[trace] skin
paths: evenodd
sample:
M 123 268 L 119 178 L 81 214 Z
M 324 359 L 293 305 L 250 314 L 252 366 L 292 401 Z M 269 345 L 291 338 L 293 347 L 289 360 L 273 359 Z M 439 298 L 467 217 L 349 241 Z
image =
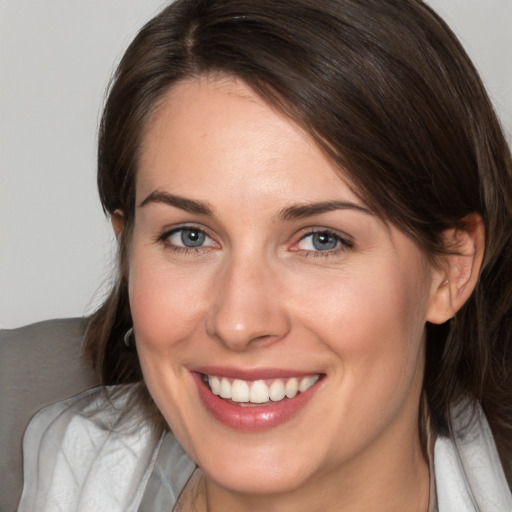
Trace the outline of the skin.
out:
M 342 175 L 298 127 L 270 108 L 244 84 L 232 78 L 212 77 L 185 81 L 172 88 L 152 119 L 145 134 L 136 185 L 136 212 L 129 258 L 129 293 L 138 353 L 148 389 L 181 444 L 200 467 L 204 476 L 202 506 L 211 511 L 299 511 L 426 510 L 428 506 L 429 468 L 422 455 L 417 425 L 424 366 L 425 321 L 446 321 L 469 294 L 473 283 L 457 274 L 454 287 L 464 281 L 463 293 L 446 283 L 451 277 L 449 265 L 432 267 L 418 247 L 398 229 L 372 214 L 347 184 Z M 189 370 L 206 365 L 247 369 L 284 368 L 324 375 L 312 399 L 289 421 L 263 432 L 244 432 L 228 427 L 211 416 L 201 402 Z M 293 206 L 338 201 L 352 206 L 297 217 L 282 215 Z M 204 245 L 194 249 L 182 248 L 180 227 L 190 225 L 207 233 Z M 314 247 L 311 232 L 330 231 L 338 242 L 334 250 L 322 251 Z M 161 201 L 164 193 L 201 203 L 205 211 L 190 211 L 190 203 Z M 115 231 L 122 230 L 122 213 L 113 216 Z M 474 255 L 474 236 L 469 241 L 468 252 Z

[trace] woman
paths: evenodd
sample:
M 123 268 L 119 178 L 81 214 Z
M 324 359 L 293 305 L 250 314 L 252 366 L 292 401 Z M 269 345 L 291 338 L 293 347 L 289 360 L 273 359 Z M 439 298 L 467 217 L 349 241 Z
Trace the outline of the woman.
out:
M 119 65 L 105 108 L 99 138 L 98 181 L 103 208 L 110 214 L 119 243 L 119 276 L 109 297 L 90 321 L 85 343 L 105 386 L 43 411 L 30 424 L 25 441 L 26 482 L 19 510 L 169 510 L 248 511 L 357 510 L 429 511 L 511 510 L 511 429 L 512 165 L 509 151 L 480 79 L 452 32 L 419 0 L 258 0 L 177 0 L 142 28 Z

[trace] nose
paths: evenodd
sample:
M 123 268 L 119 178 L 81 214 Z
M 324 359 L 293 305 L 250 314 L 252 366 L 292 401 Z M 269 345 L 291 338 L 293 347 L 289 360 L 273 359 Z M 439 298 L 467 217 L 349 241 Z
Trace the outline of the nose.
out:
M 251 347 L 267 345 L 285 337 L 291 327 L 277 272 L 262 258 L 252 257 L 248 258 L 232 259 L 219 274 L 215 286 L 216 291 L 206 322 L 206 328 L 209 334 L 217 339 L 231 350 L 245 350 Z

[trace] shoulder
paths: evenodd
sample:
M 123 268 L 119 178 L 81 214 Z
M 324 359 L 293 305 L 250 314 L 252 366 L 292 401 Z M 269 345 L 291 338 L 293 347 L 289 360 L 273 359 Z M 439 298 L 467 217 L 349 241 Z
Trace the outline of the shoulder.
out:
M 39 447 L 66 449 L 68 454 L 83 447 L 93 451 L 100 449 L 103 444 L 108 442 L 110 449 L 113 443 L 121 440 L 123 444 L 136 445 L 152 435 L 152 429 L 142 414 L 135 413 L 128 416 L 125 408 L 132 386 L 115 386 L 113 387 L 96 387 L 64 401 L 48 406 L 37 413 L 30 422 L 25 433 L 24 447 L 29 447 L 35 441 Z M 72 441 L 68 447 L 67 441 Z
M 451 409 L 451 432 L 449 436 L 441 436 L 436 439 L 434 452 L 435 479 L 440 510 L 473 511 L 476 503 L 483 510 L 512 511 L 512 496 L 500 460 L 489 424 L 479 403 L 463 399 Z
M 140 500 L 154 463 L 161 437 L 141 415 L 125 415 L 123 406 L 131 389 L 97 387 L 70 399 L 45 408 L 34 417 L 27 428 L 24 440 L 24 465 L 25 477 L 24 488 L 19 510 L 56 511 L 90 510 L 114 512 L 119 511 L 128 512 Z

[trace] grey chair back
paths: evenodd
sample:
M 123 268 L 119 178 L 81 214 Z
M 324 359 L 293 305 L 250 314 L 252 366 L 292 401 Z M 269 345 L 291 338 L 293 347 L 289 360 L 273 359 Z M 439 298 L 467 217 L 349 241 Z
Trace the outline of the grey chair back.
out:
M 85 322 L 82 318 L 47 320 L 20 328 L 0 330 L 0 512 L 15 512 L 21 494 L 23 477 L 22 466 L 22 440 L 25 429 L 30 419 L 37 411 L 46 406 L 65 399 L 97 385 L 98 381 L 89 364 L 84 360 L 81 351 Z

